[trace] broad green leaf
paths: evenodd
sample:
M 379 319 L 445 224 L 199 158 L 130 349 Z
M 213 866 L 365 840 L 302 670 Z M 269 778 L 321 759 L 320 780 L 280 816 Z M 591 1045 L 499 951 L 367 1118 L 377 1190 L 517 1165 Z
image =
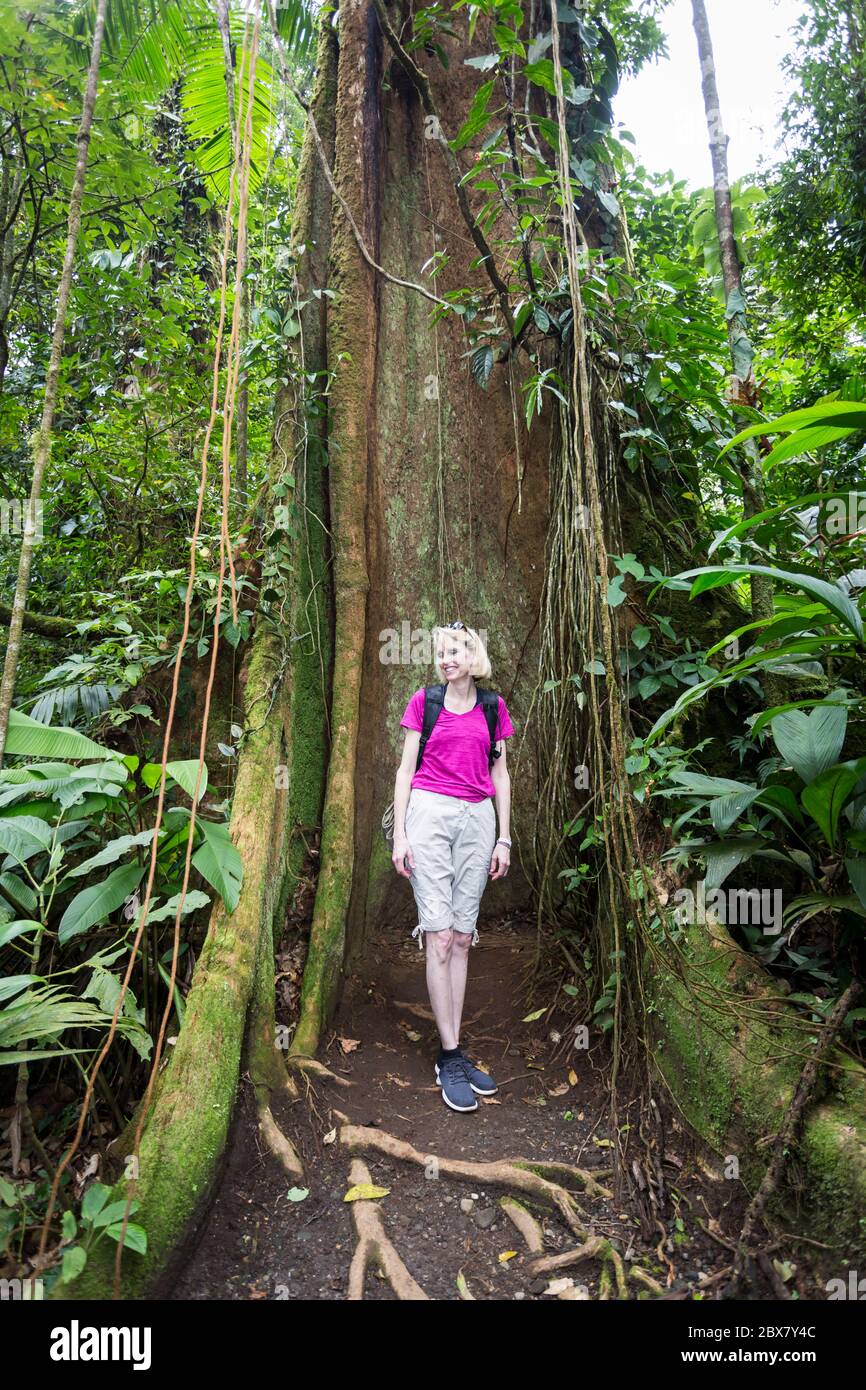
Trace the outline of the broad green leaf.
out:
M 791 585 L 801 589 L 820 602 L 847 628 L 859 639 L 863 640 L 863 621 L 856 606 L 840 586 L 807 573 L 786 571 L 772 566 L 745 564 L 720 567 L 704 567 L 686 571 L 674 576 L 675 580 L 694 579 L 691 592 L 692 598 L 711 588 L 729 584 L 742 576 L 763 575 L 771 578 L 777 583 Z
M 22 865 L 35 855 L 45 852 L 51 841 L 51 829 L 45 822 L 37 818 L 28 816 L 21 816 L 14 818 L 0 818 L 0 853 L 7 855 Z
M 40 932 L 45 929 L 42 923 L 33 919 L 18 919 L 4 923 L 0 929 L 0 949 L 22 935 L 34 931 Z
M 131 848 L 148 844 L 152 841 L 155 829 L 151 828 L 136 835 L 125 835 L 111 841 L 95 855 L 78 865 L 68 873 L 67 877 L 71 878 L 90 873 L 94 869 L 115 861 L 126 853 Z
M 851 895 L 831 896 L 820 892 L 801 896 L 789 903 L 784 909 L 783 918 L 786 924 L 790 924 L 793 920 L 806 921 L 824 912 L 845 910 L 853 912 L 858 915 L 866 917 L 866 910 L 857 896 Z
M 10 713 L 5 749 L 6 754 L 32 757 L 65 758 L 77 760 L 89 758 L 121 759 L 122 755 L 99 744 L 72 729 L 45 725 L 14 709 Z
M 802 804 L 821 829 L 831 849 L 835 848 L 838 821 L 845 804 L 866 771 L 866 757 L 854 761 L 844 762 L 825 770 L 802 791 L 801 798 Z
M 11 872 L 0 872 L 0 887 L 5 895 L 27 916 L 34 917 L 39 905 L 38 895 L 31 887 L 20 878 Z
M 177 916 L 177 912 L 180 901 L 180 894 L 176 894 L 161 906 L 150 910 L 147 917 L 148 924 L 174 918 Z M 183 915 L 208 905 L 210 900 L 206 894 L 198 890 L 190 890 L 185 895 L 183 905 Z
M 837 425 L 826 425 L 807 428 L 796 431 L 775 445 L 762 461 L 765 472 L 769 472 L 780 463 L 795 457 L 799 457 L 806 453 L 815 451 L 829 443 L 833 443 L 854 433 L 853 428 Z
M 10 999 L 42 980 L 42 977 L 32 974 L 24 974 L 20 975 L 11 975 L 0 978 L 0 1001 Z
M 705 886 L 707 890 L 720 887 L 733 870 L 763 848 L 767 842 L 758 837 L 732 837 L 721 841 L 707 844 L 699 851 L 706 861 Z
M 861 903 L 866 907 L 866 857 L 847 857 L 845 863 L 850 882 Z
M 230 837 L 228 826 L 224 823 L 215 823 L 199 819 L 196 823 L 205 837 L 205 841 L 193 856 L 192 862 L 205 879 L 221 896 L 229 913 L 233 913 L 238 902 L 243 876 L 243 865 L 241 857 Z
M 147 1235 L 144 1228 L 134 1223 L 129 1223 L 126 1229 L 124 1241 L 124 1247 L 144 1255 L 147 1250 Z M 121 1222 L 107 1228 L 106 1234 L 116 1242 L 120 1242 L 123 1230 Z
M 145 871 L 145 866 L 132 863 L 119 867 L 104 880 L 83 890 L 71 902 L 64 913 L 58 928 L 58 940 L 62 944 L 106 919 L 110 914 L 118 909 L 137 887 Z
M 62 1282 L 69 1282 L 75 1279 L 83 1270 L 87 1262 L 87 1253 L 83 1246 L 78 1245 L 63 1249 L 62 1258 L 61 1278 Z
M 759 795 L 759 787 L 748 787 L 738 792 L 729 794 L 710 802 L 708 807 L 714 829 L 721 835 L 728 830 Z
M 797 700 L 783 705 L 775 706 L 755 717 L 751 725 L 752 736 L 756 736 L 760 732 L 778 716 L 791 711 L 830 703 L 826 696 L 818 696 Z M 834 692 L 835 698 L 834 703 L 839 701 L 839 692 Z M 847 699 L 844 703 L 847 708 Z
M 790 412 L 773 420 L 764 421 L 740 431 L 721 449 L 719 457 L 747 439 L 822 424 L 830 423 L 855 429 L 866 430 L 866 403 L 854 401 L 833 401 Z
M 725 778 L 721 778 L 683 771 L 672 771 L 668 776 L 668 780 L 684 788 L 687 794 L 711 797 L 719 797 L 752 790 L 749 784 Z
M 819 774 L 838 761 L 844 742 L 847 724 L 847 710 L 843 704 L 818 704 L 809 715 L 800 710 L 793 710 L 780 715 L 772 721 L 771 728 L 773 739 L 780 754 L 786 763 L 790 764 L 805 783 L 812 783 Z
M 465 122 L 452 143 L 455 150 L 461 149 L 484 127 L 489 117 L 487 109 L 487 102 L 494 89 L 495 83 L 495 78 L 483 84 L 477 90 L 472 106 Z
M 110 1193 L 109 1187 L 99 1182 L 95 1182 L 89 1186 L 85 1192 L 81 1207 L 81 1218 L 86 1221 L 93 1222 L 108 1200 Z
M 166 765 L 166 772 L 192 799 L 199 768 L 198 760 L 169 761 Z M 161 779 L 161 764 L 146 764 L 141 771 L 142 781 L 151 789 L 157 788 Z M 206 764 L 202 764 L 201 781 L 199 789 L 199 802 L 205 794 L 208 782 L 208 770 Z

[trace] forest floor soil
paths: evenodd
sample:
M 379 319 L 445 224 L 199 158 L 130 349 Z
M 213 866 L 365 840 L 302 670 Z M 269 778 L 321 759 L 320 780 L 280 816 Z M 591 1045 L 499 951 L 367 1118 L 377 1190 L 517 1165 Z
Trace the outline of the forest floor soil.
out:
M 369 1149 L 360 1154 L 374 1184 L 388 1191 L 375 1202 L 384 1230 L 409 1275 L 430 1299 L 522 1300 L 598 1297 L 601 1264 L 596 1260 L 547 1274 L 532 1271 L 534 1257 L 500 1202 L 505 1190 L 438 1172 L 437 1157 L 483 1163 L 507 1158 L 566 1163 L 594 1173 L 613 1164 L 605 1076 L 607 1043 L 586 1050 L 574 1047 L 574 1023 L 566 1004 L 527 1022 L 526 982 L 534 961 L 537 936 L 529 919 L 481 917 L 479 945 L 471 949 L 462 1046 L 498 1082 L 499 1092 L 465 1115 L 445 1106 L 432 1072 L 439 1044 L 426 990 L 424 957 L 406 928 L 383 925 L 347 979 L 338 1011 L 318 1056 L 332 1071 L 352 1081 L 350 1088 L 316 1076 L 299 1076 L 299 1099 L 274 1096 L 274 1116 L 304 1162 L 305 1178 L 297 1184 L 288 1179 L 258 1133 L 252 1084 L 243 1076 L 222 1180 L 186 1265 L 165 1296 L 178 1300 L 345 1299 L 357 1236 L 348 1191 L 353 1157 L 339 1137 L 346 1123 L 389 1133 L 426 1157 L 424 1166 Z M 567 1179 L 590 1233 L 608 1238 L 625 1260 L 646 1269 L 668 1298 L 719 1298 L 728 1280 L 716 1278 L 729 1264 L 749 1195 L 739 1181 L 725 1178 L 723 1160 L 695 1139 L 660 1093 L 666 1132 L 664 1174 L 671 1195 L 664 1231 L 644 1242 L 638 1219 L 627 1203 L 591 1196 Z M 777 1245 L 772 1258 L 792 1265 L 787 1287 L 796 1298 L 826 1298 L 818 1253 L 794 1237 Z M 514 1192 L 540 1225 L 545 1256 L 580 1244 L 552 1205 Z M 371 1264 L 364 1279 L 364 1298 L 385 1301 L 397 1298 L 389 1282 Z M 637 1100 L 622 1105 L 620 1122 L 639 1121 Z M 629 1297 L 658 1297 L 629 1280 Z M 611 1190 L 609 1174 L 598 1181 Z

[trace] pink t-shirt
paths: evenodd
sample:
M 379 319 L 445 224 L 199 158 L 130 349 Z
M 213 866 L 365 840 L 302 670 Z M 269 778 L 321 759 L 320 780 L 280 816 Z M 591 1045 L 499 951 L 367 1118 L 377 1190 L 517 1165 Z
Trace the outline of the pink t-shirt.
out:
M 472 802 L 478 802 L 495 795 L 495 789 L 488 769 L 490 742 L 488 727 L 482 706 L 479 702 L 474 708 L 462 714 L 455 714 L 443 706 L 425 748 L 421 767 L 413 776 L 411 787 L 457 797 Z M 418 689 L 408 703 L 401 722 L 402 727 L 420 732 L 423 728 L 425 689 Z M 510 737 L 514 732 L 505 702 L 500 695 L 497 739 Z

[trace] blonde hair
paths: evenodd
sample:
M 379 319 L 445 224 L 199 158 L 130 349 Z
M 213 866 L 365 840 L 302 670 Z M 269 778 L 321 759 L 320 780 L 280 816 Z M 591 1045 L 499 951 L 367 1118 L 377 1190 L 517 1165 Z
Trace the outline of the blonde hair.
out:
M 470 654 L 470 673 L 476 681 L 488 679 L 493 672 L 484 643 L 476 631 L 467 627 L 460 629 L 438 626 L 433 628 L 433 659 L 438 673 L 441 679 L 443 675 L 436 653 L 441 642 L 447 639 L 459 639 Z

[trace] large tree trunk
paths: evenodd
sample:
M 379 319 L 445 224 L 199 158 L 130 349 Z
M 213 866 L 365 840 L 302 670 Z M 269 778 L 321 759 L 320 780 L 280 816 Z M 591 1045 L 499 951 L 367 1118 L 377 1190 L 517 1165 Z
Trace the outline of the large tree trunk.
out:
M 329 450 L 336 621 L 332 739 L 318 893 L 296 1050 L 314 1051 L 321 1024 L 333 1008 L 343 957 L 353 958 L 382 914 L 412 914 L 411 890 L 395 876 L 378 825 L 391 796 L 401 740 L 399 717 L 412 691 L 438 677 L 404 638 L 405 661 L 391 665 L 386 639 L 459 617 L 488 633 L 494 686 L 506 697 L 520 732 L 538 662 L 535 633 L 542 580 L 547 497 L 547 431 L 544 424 L 529 438 L 523 423 L 517 362 L 495 366 L 485 393 L 474 383 L 467 367 L 465 338 L 453 315 L 432 326 L 430 304 L 421 295 L 376 276 L 367 264 L 338 204 L 333 204 L 327 367 L 334 373 Z M 335 143 L 335 180 L 374 259 L 394 275 L 423 284 L 437 293 L 486 281 L 482 270 L 468 268 L 475 255 L 445 161 L 413 87 L 387 50 L 370 0 L 351 0 L 340 8 L 340 45 Z M 420 53 L 448 137 L 456 133 L 472 102 L 478 75 L 461 61 L 470 52 L 485 52 L 483 32 L 471 47 L 451 41 L 449 69 Z M 534 774 L 530 750 L 524 749 L 515 812 L 517 830 L 528 825 Z M 436 251 L 449 253 L 449 265 L 433 286 L 422 267 Z M 495 897 L 501 902 L 526 895 L 518 873 Z M 518 509 L 518 459 L 525 475 Z

